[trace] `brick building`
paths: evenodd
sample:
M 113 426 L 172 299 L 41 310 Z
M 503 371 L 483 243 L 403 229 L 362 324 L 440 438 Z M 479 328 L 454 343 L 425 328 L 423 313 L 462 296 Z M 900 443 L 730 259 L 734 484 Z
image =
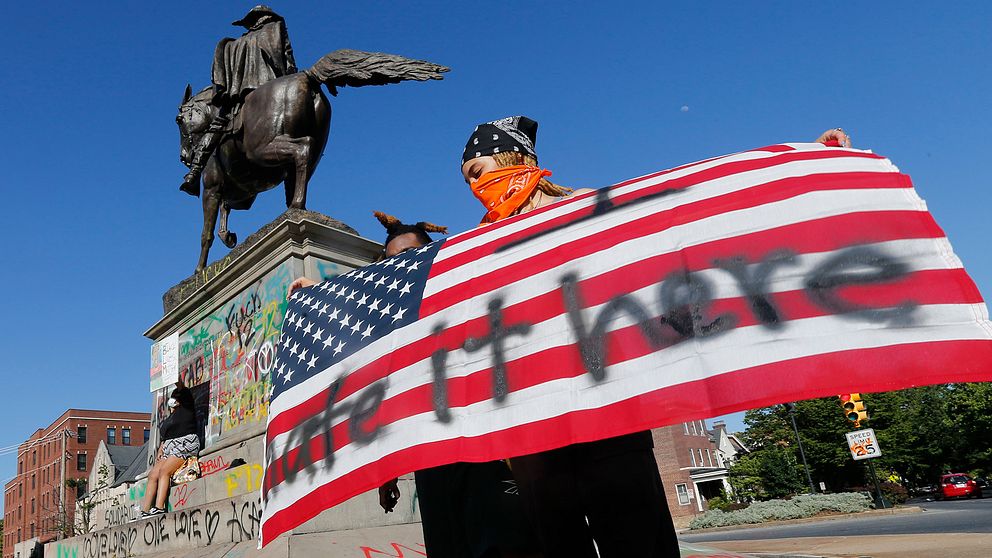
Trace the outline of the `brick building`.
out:
M 12 558 L 15 544 L 37 537 L 42 542 L 56 538 L 61 526 L 75 524 L 75 503 L 77 489 L 64 486 L 63 479 L 87 479 L 100 442 L 105 441 L 108 445 L 141 446 L 149 436 L 150 413 L 69 409 L 47 427 L 38 429 L 18 447 L 16 476 L 4 486 L 4 507 L 3 558 Z M 63 508 L 67 519 L 61 520 Z
M 656 457 L 672 515 L 677 526 L 686 526 L 692 517 L 706 510 L 706 500 L 720 494 L 721 490 L 731 493 L 727 469 L 733 456 L 729 454 L 726 447 L 719 446 L 721 439 L 728 436 L 722 422 L 716 424 L 714 430 L 707 430 L 704 420 L 697 420 L 653 430 Z

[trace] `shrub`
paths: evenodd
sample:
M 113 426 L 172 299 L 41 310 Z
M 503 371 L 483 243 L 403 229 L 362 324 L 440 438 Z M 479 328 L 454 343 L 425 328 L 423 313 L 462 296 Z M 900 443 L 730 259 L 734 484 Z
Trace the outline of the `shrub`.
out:
M 707 500 L 708 509 L 713 510 L 730 511 L 729 507 L 733 504 L 720 496 L 715 496 Z
M 871 506 L 871 499 L 861 493 L 840 493 L 836 494 L 810 494 L 797 496 L 789 500 L 772 500 L 754 503 L 745 509 L 728 512 L 718 509 L 708 511 L 694 518 L 689 525 L 690 529 L 760 523 L 767 521 L 793 519 L 809 517 L 825 511 L 844 513 L 854 513 L 868 510 Z
M 892 482 L 882 482 L 880 485 L 881 490 L 885 498 L 892 504 L 903 504 L 908 498 L 908 492 L 906 488 L 900 484 Z

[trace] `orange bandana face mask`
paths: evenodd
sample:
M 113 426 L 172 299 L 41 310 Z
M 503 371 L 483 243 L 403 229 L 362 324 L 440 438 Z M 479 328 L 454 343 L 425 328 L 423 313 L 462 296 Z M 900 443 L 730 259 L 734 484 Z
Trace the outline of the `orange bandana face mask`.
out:
M 527 165 L 517 165 L 502 168 L 488 172 L 479 177 L 471 186 L 474 195 L 485 206 L 488 211 L 481 222 L 483 224 L 495 222 L 510 216 L 526 203 L 543 176 L 552 176 L 550 171 Z

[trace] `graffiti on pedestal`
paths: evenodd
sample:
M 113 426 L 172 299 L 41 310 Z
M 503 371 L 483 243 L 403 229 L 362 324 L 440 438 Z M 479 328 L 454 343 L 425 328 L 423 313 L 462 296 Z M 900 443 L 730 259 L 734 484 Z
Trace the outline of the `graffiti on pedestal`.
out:
M 193 389 L 203 430 L 204 442 L 207 447 L 226 433 L 244 425 L 264 425 L 268 411 L 269 373 L 274 364 L 276 347 L 286 307 L 286 290 L 293 277 L 293 262 L 285 262 L 203 317 L 190 328 L 178 336 L 178 366 L 180 380 Z M 161 420 L 169 413 L 165 406 L 169 387 L 156 393 L 156 419 Z
M 119 526 L 50 544 L 46 551 L 60 558 L 107 558 L 137 555 L 214 544 L 240 543 L 257 539 L 261 513 L 260 500 L 256 497 L 250 497 L 243 500 L 233 500 L 226 504 L 215 508 L 194 508 L 161 515 L 148 519 L 128 522 Z

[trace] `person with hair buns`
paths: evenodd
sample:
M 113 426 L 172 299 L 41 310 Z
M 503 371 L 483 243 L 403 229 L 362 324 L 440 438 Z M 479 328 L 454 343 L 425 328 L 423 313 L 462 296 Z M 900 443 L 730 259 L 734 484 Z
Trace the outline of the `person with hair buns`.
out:
M 608 439 L 579 444 L 510 459 L 513 472 L 547 558 L 612 558 L 632 556 L 651 558 L 680 556 L 679 545 L 653 451 L 653 440 L 649 430 Z M 515 116 L 480 124 L 472 133 L 463 151 L 461 171 L 473 194 L 486 209 L 480 225 L 492 223 L 551 204 L 571 195 L 592 191 L 588 189 L 575 191 L 548 181 L 551 171 L 539 167 L 535 147 L 538 123 L 524 116 Z M 839 128 L 826 131 L 815 141 L 839 147 L 850 147 L 850 138 Z
M 541 558 L 533 528 L 527 521 L 518 493 L 507 489 L 515 482 L 506 461 L 501 460 L 482 463 L 459 462 L 414 472 L 426 550 L 430 558 Z M 447 233 L 447 228 L 422 221 L 410 226 L 392 216 L 376 211 L 374 215 L 387 231 L 382 257 L 389 258 L 408 250 L 419 248 L 433 241 L 428 233 Z M 385 513 L 393 511 L 400 497 L 397 479 L 391 479 L 378 488 L 379 502 Z M 318 282 L 300 277 L 291 283 L 287 297 L 297 289 L 312 286 Z
M 447 227 L 440 226 L 425 222 L 419 222 L 414 225 L 408 225 L 403 223 L 397 218 L 378 211 L 372 213 L 387 230 L 387 236 L 380 259 L 391 257 L 413 248 L 418 248 L 433 241 L 428 233 L 438 233 L 447 234 Z M 305 277 L 301 277 L 294 280 L 288 287 L 287 298 L 297 289 L 309 287 L 318 284 L 315 280 Z

